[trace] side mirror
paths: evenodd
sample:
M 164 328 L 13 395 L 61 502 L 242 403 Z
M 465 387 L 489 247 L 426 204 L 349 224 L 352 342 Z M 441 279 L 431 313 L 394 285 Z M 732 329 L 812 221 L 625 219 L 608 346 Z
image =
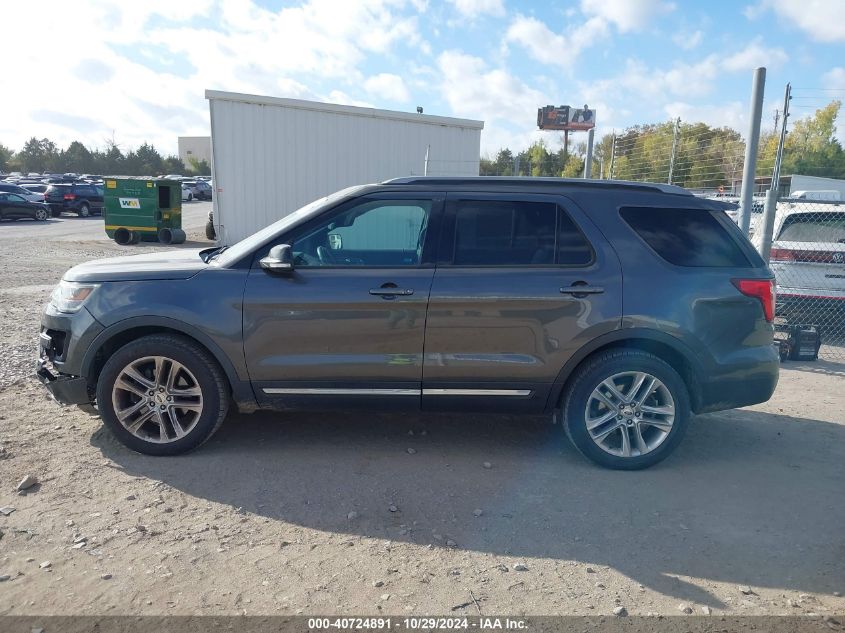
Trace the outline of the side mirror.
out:
M 261 259 L 259 263 L 262 268 L 271 272 L 290 272 L 294 269 L 291 245 L 286 244 L 281 244 L 271 248 L 267 256 Z

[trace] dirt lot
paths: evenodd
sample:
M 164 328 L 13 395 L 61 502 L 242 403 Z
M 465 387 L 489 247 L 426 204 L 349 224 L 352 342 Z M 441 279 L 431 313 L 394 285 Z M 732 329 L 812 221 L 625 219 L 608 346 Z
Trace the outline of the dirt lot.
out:
M 263 414 L 231 416 L 217 436 L 199 451 L 179 458 L 152 458 L 134 454 L 118 445 L 94 418 L 54 403 L 29 375 L 33 364 L 39 312 L 63 270 L 81 260 L 127 252 L 102 238 L 100 220 L 67 218 L 46 226 L 33 223 L 0 226 L 0 298 L 5 312 L 0 328 L 0 505 L 16 509 L 0 521 L 0 584 L 0 614 L 362 614 L 610 614 L 621 604 L 632 614 L 682 614 L 684 606 L 699 614 L 845 614 L 845 413 L 845 366 L 822 362 L 785 365 L 777 395 L 766 405 L 696 418 L 680 450 L 658 467 L 639 473 L 610 472 L 588 465 L 545 419 L 515 417 Z M 16 494 L 15 484 L 29 473 L 42 482 L 23 497 Z M 189 238 L 199 239 L 203 210 L 199 205 L 188 224 Z

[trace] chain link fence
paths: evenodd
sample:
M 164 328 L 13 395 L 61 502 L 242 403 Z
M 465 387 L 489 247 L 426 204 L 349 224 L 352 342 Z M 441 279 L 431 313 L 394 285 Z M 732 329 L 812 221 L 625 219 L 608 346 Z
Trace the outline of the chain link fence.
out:
M 775 275 L 777 284 L 776 318 L 775 322 L 777 337 L 786 343 L 784 352 L 792 358 L 819 356 L 828 360 L 845 361 L 845 205 L 835 201 L 812 201 L 790 198 L 781 198 L 777 202 L 773 224 L 770 265 Z M 754 244 L 760 248 L 763 238 L 755 235 Z

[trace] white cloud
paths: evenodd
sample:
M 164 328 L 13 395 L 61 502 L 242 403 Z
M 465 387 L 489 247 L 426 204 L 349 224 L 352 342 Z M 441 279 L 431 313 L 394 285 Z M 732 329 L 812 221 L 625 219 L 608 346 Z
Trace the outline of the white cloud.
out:
M 566 65 L 577 53 L 572 50 L 565 37 L 553 32 L 541 21 L 534 18 L 520 15 L 516 17 L 507 30 L 505 38 L 507 42 L 514 42 L 523 46 L 534 59 L 548 64 L 559 65 Z
M 401 102 L 407 102 L 410 98 L 410 94 L 401 76 L 388 73 L 381 73 L 377 75 L 369 77 L 364 83 L 364 87 L 367 92 L 373 95 L 390 101 Z
M 638 31 L 643 29 L 659 16 L 674 10 L 674 4 L 661 0 L 581 0 L 581 9 L 584 14 L 590 16 L 596 16 L 616 25 L 620 32 Z
M 802 30 L 814 40 L 825 42 L 845 42 L 845 3 L 840 0 L 761 0 L 758 4 L 748 8 L 745 13 L 749 19 L 754 19 L 767 10 L 773 10 L 784 22 L 795 26 Z
M 439 73 L 441 78 L 439 88 L 442 96 L 456 115 L 485 121 L 485 128 L 482 140 L 483 150 L 497 151 L 507 139 L 525 138 L 535 127 L 537 107 L 552 101 L 550 96 L 529 86 L 520 79 L 500 68 L 488 68 L 484 60 L 457 50 L 443 52 L 437 59 Z M 510 147 L 523 147 L 521 143 Z
M 504 16 L 505 10 L 503 0 L 448 0 L 460 14 L 466 17 L 473 18 L 487 14 L 495 16 Z
M 834 67 L 822 76 L 824 86 L 829 89 L 841 90 L 845 90 L 845 67 Z
M 782 65 L 788 61 L 788 55 L 780 48 L 767 48 L 762 43 L 762 39 L 758 37 L 743 49 L 727 57 L 722 60 L 722 67 L 727 71 L 733 72 L 749 70 L 763 66 L 769 68 L 776 68 Z
M 554 32 L 543 22 L 533 17 L 518 15 L 511 23 L 505 35 L 505 41 L 523 46 L 532 58 L 545 64 L 559 66 L 571 70 L 575 67 L 574 63 L 582 50 L 594 44 L 607 33 L 607 23 L 600 17 L 591 18 L 577 28 L 571 30 L 566 36 Z
M 697 30 L 691 33 L 689 32 L 682 32 L 673 36 L 672 40 L 676 45 L 685 50 L 691 50 L 697 48 L 703 41 L 704 34 L 702 30 Z
M 702 122 L 715 127 L 730 127 L 736 130 L 744 132 L 747 126 L 747 105 L 737 101 L 718 104 L 692 104 L 682 101 L 674 101 L 664 105 L 663 110 L 667 118 L 674 119 L 680 117 L 682 121 L 691 122 Z
M 39 3 L 25 2 L 3 3 L 4 23 L 36 24 L 44 14 L 85 43 L 84 49 L 68 48 L 65 39 L 44 36 L 34 47 L 30 30 L 6 29 L 3 45 L 16 54 L 16 62 L 32 76 L 50 76 L 51 89 L 63 94 L 85 93 L 85 99 L 70 99 L 56 105 L 40 91 L 19 91 L 13 100 L 4 101 L 0 127 L 2 143 L 18 149 L 29 136 L 50 137 L 62 146 L 76 139 L 92 146 L 101 146 L 113 136 L 124 149 L 152 141 L 164 153 L 175 152 L 177 135 L 208 135 L 208 106 L 203 93 L 208 88 L 310 99 L 362 103 L 363 63 L 371 56 L 389 57 L 400 51 L 424 57 L 427 44 L 420 35 L 416 12 L 425 9 L 423 0 L 306 0 L 296 7 L 268 10 L 249 0 L 219 3 L 212 0 L 145 0 L 139 3 L 98 0 L 70 3 L 63 0 L 45 0 Z M 56 73 L 56 59 L 67 60 L 69 73 Z M 218 10 L 220 15 L 212 25 L 206 20 Z

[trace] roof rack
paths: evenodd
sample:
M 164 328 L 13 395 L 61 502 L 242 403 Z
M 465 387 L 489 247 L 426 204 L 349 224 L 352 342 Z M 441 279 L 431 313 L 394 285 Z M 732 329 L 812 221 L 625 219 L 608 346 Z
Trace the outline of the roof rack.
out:
M 659 183 L 631 182 L 633 181 L 543 177 L 516 177 L 482 176 L 467 177 L 451 176 L 447 177 L 433 176 L 410 176 L 391 179 L 380 183 L 386 185 L 433 185 L 437 186 L 474 185 L 482 183 L 506 186 L 575 187 L 595 188 L 626 187 L 676 194 L 693 196 L 691 192 L 679 186 Z

